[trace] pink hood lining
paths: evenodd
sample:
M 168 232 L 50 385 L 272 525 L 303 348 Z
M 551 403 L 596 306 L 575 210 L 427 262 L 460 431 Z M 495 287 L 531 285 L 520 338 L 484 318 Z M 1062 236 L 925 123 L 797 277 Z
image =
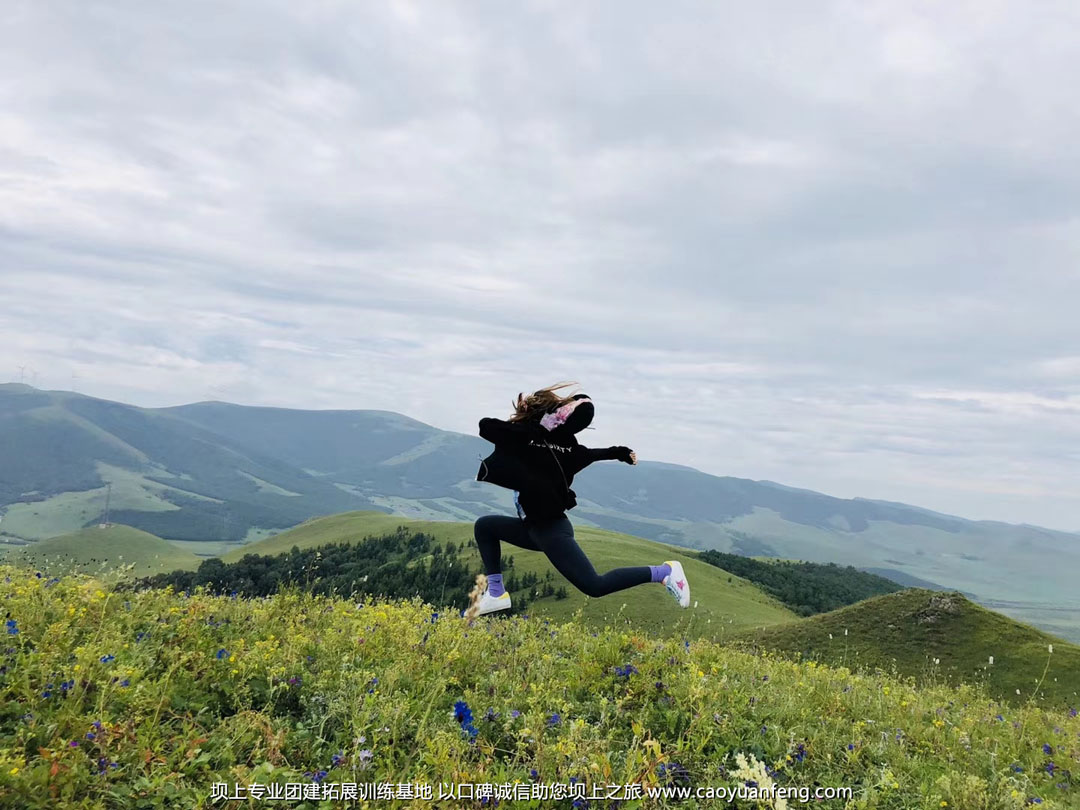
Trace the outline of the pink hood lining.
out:
M 558 427 L 565 423 L 576 407 L 582 403 L 591 402 L 591 398 L 583 397 L 572 401 L 562 406 L 555 411 L 544 415 L 540 420 L 540 424 L 549 431 L 553 431 Z

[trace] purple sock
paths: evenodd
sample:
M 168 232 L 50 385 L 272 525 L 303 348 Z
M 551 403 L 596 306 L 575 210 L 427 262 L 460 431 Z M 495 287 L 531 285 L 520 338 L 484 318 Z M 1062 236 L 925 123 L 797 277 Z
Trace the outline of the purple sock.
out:
M 487 574 L 487 585 L 490 596 L 499 597 L 505 592 L 502 580 L 502 574 Z
M 651 579 L 652 582 L 660 582 L 671 573 L 671 566 L 666 563 L 659 566 L 649 566 L 652 578 Z

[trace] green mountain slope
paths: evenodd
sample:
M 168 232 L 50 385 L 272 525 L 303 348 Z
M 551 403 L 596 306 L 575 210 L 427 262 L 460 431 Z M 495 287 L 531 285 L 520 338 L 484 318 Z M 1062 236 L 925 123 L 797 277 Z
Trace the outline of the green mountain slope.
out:
M 596 627 L 624 620 L 632 626 L 652 632 L 683 633 L 691 637 L 721 640 L 737 629 L 765 626 L 793 619 L 795 614 L 750 583 L 716 567 L 684 555 L 682 549 L 604 530 L 578 527 L 575 535 L 599 572 L 618 566 L 656 564 L 675 557 L 683 563 L 697 607 L 681 610 L 661 585 L 645 585 L 601 598 L 588 598 L 567 584 L 569 596 L 564 599 L 546 598 L 534 599 L 528 611 L 562 622 L 581 608 L 583 620 Z M 310 548 L 329 543 L 347 542 L 392 532 L 399 526 L 433 535 L 441 543 L 465 544 L 465 552 L 472 557 L 477 574 L 482 571 L 470 523 L 412 520 L 370 512 L 354 512 L 311 520 L 297 528 L 222 555 L 223 562 L 234 562 L 247 553 L 264 554 L 284 553 L 293 547 Z M 558 584 L 566 583 L 543 554 L 504 544 L 503 557 L 513 556 L 515 573 L 533 572 L 542 578 L 550 571 Z
M 960 594 L 913 589 L 880 596 L 828 613 L 739 634 L 739 640 L 760 647 L 827 663 L 852 667 L 877 667 L 923 681 L 943 680 L 952 683 L 985 683 L 991 695 L 1010 701 L 1029 700 L 1039 683 L 1039 694 L 1048 701 L 1076 705 L 1080 684 L 1080 647 L 975 604 Z
M 174 540 L 243 542 L 316 516 L 354 509 L 380 510 L 419 519 L 468 521 L 488 512 L 513 513 L 510 492 L 474 480 L 478 457 L 492 447 L 477 436 L 444 431 L 388 411 L 306 411 L 204 402 L 164 409 L 143 409 L 63 392 L 45 392 L 21 385 L 0 385 L 0 457 L 20 459 L 18 464 L 0 467 L 0 535 L 32 540 L 70 531 L 101 519 L 107 480 L 122 503 L 115 519 Z M 967 520 L 904 504 L 860 498 L 844 499 L 769 482 L 711 475 L 686 467 L 642 460 L 637 466 L 595 463 L 574 482 L 580 505 L 571 513 L 576 526 L 607 529 L 684 547 L 890 570 L 896 575 L 961 591 L 1012 616 L 1080 641 L 1080 601 L 1075 584 L 1080 565 L 1080 535 L 1028 526 Z M 586 441 L 598 444 L 635 444 L 635 436 L 610 436 L 591 431 Z
M 164 539 L 132 527 L 118 524 L 110 524 L 107 528 L 91 527 L 24 546 L 8 549 L 1 559 L 7 564 L 43 567 L 50 575 L 76 571 L 114 570 L 123 566 L 133 565 L 129 576 L 141 576 L 196 567 L 200 561 L 198 557 L 173 545 Z
M 66 392 L 45 392 L 21 385 L 0 385 L 0 458 L 18 460 L 0 467 L 0 507 L 5 508 L 0 533 L 21 540 L 41 539 L 100 522 L 106 506 L 106 484 L 113 484 L 110 518 L 173 539 L 244 539 L 253 527 L 286 528 L 314 515 L 373 505 L 370 501 L 308 474 L 290 464 L 271 457 L 160 410 L 138 408 Z

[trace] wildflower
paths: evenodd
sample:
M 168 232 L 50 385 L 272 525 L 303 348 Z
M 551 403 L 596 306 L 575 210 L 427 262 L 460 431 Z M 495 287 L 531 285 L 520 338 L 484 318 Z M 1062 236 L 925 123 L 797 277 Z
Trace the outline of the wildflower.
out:
M 1045 766 L 1045 769 L 1048 774 L 1053 775 L 1055 772 L 1056 765 L 1053 761 L 1049 761 Z
M 511 717 L 516 719 L 516 718 L 520 716 L 521 712 L 515 709 L 510 712 Z
M 1021 773 L 1025 770 L 1017 763 L 1014 763 L 1011 767 L 1012 771 L 1016 773 Z
M 126 687 L 130 686 L 130 680 L 126 678 L 121 681 L 119 685 L 126 688 Z
M 538 772 L 535 768 L 530 770 L 530 778 L 535 781 L 539 778 L 539 776 Z
M 361 769 L 366 769 L 373 758 L 373 752 L 369 749 L 364 749 L 357 754 Z
M 553 713 L 548 719 L 548 724 L 553 726 L 558 725 L 561 721 L 561 716 L 557 713 Z
M 378 683 L 378 677 L 373 677 L 369 683 L 369 687 L 367 691 L 369 694 L 374 693 L 376 687 Z
M 79 743 L 79 742 L 75 740 L 71 740 L 68 746 L 73 748 L 78 747 Z
M 993 665 L 994 661 L 994 657 L 995 656 L 991 655 L 989 657 L 989 665 Z
M 1049 755 L 1053 755 L 1053 750 L 1052 746 L 1048 743 L 1044 743 L 1043 747 L 1042 747 L 1044 754 Z
M 1072 708 L 1069 713 L 1070 718 L 1071 717 L 1075 717 L 1078 715 L 1078 711 L 1076 708 Z
M 109 663 L 115 660 L 115 656 L 110 654 L 106 654 L 108 655 L 102 656 L 99 660 L 103 663 Z
M 490 722 L 494 721 L 499 716 L 497 712 L 494 711 L 494 709 L 489 707 L 484 719 Z
M 216 656 L 217 660 L 221 660 L 229 655 L 226 649 L 222 648 L 217 651 Z
M 847 750 L 852 751 L 853 751 L 855 747 L 853 743 L 849 743 L 847 746 Z
M 93 732 L 89 732 L 85 735 L 87 739 L 92 741 L 95 740 L 96 736 Z
M 13 619 L 6 621 L 7 633 L 10 635 L 14 635 L 19 633 L 19 629 L 17 627 L 17 621 Z
M 339 765 L 344 759 L 343 752 L 339 752 L 332 755 L 331 760 L 331 767 L 335 767 Z
M 638 673 L 638 670 L 632 664 L 620 667 L 615 667 L 616 676 L 620 677 L 627 678 L 632 674 Z
M 1053 645 L 1052 643 L 1048 645 L 1048 652 L 1052 654 L 1053 652 Z

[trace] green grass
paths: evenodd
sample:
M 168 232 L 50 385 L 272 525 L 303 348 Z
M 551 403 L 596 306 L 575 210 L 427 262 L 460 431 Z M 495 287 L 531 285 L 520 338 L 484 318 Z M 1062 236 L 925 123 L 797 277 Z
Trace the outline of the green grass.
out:
M 691 588 L 692 608 L 681 610 L 662 586 L 648 584 L 600 598 L 589 598 L 577 591 L 558 573 L 543 554 L 503 544 L 503 559 L 513 555 L 515 573 L 533 572 L 542 578 L 551 571 L 556 587 L 565 584 L 569 595 L 566 599 L 545 598 L 533 600 L 528 610 L 561 622 L 581 608 L 583 621 L 592 626 L 621 621 L 650 632 L 684 632 L 695 638 L 722 640 L 736 630 L 764 626 L 793 619 L 795 614 L 749 582 L 687 555 L 685 549 L 606 530 L 577 526 L 574 534 L 599 573 L 618 566 L 656 564 L 675 558 L 683 563 Z M 294 547 L 307 548 L 386 534 L 401 526 L 433 535 L 439 542 L 463 543 L 479 574 L 482 570 L 474 539 L 472 523 L 416 520 L 363 510 L 314 519 L 282 534 L 233 550 L 222 556 L 224 562 L 235 562 L 247 554 L 279 554 Z
M 578 619 L 564 624 L 535 617 L 483 617 L 471 627 L 418 601 L 357 602 L 290 592 L 254 601 L 156 590 L 116 593 L 109 582 L 81 576 L 45 579 L 26 571 L 0 568 L 0 595 L 11 623 L 0 667 L 0 795 L 3 806 L 33 809 L 209 807 L 212 784 L 308 784 L 362 783 L 408 783 L 438 787 L 446 783 L 526 784 L 583 782 L 587 796 L 610 785 L 735 787 L 750 777 L 736 769 L 736 757 L 752 757 L 773 769 L 763 785 L 852 787 L 853 798 L 813 806 L 867 810 L 1019 810 L 1036 797 L 1047 810 L 1079 806 L 1080 793 L 1068 770 L 1080 754 L 1080 719 L 1064 708 L 1001 705 L 976 687 L 914 686 L 898 679 L 749 653 L 710 642 L 629 632 L 618 626 L 583 632 Z M 727 800 L 685 799 L 621 803 L 622 808 L 678 807 L 685 809 L 731 807 Z M 374 801 L 368 807 L 482 807 L 478 802 Z M 288 803 L 299 810 L 343 805 L 306 799 Z M 568 806 L 524 801 L 504 806 Z
M 161 538 L 135 528 L 119 524 L 110 524 L 107 528 L 91 527 L 24 546 L 7 550 L 1 560 L 12 564 L 44 568 L 51 575 L 62 572 L 108 570 L 124 568 L 126 575 L 141 576 L 197 567 L 199 558 Z
M 1015 703 L 1033 698 L 1051 703 L 1076 705 L 1080 688 L 1080 647 L 973 603 L 960 594 L 911 589 L 870 599 L 828 613 L 739 634 L 740 640 L 772 650 L 847 667 L 877 667 L 922 680 L 939 680 L 954 683 L 984 683 L 990 695 Z

